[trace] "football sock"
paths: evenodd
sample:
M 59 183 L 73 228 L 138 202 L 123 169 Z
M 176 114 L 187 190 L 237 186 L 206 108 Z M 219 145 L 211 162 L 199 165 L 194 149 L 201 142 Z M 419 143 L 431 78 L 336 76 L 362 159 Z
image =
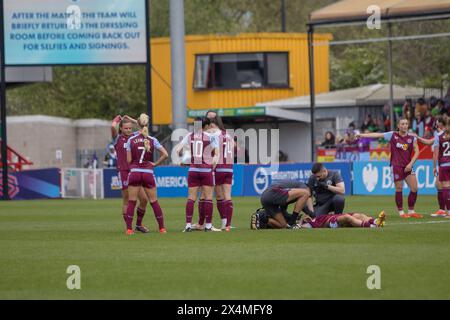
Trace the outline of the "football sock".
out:
M 154 201 L 156 202 L 151 203 L 152 208 L 156 219 L 158 223 L 159 229 L 161 229 L 165 228 L 164 224 L 164 220 L 163 213 L 158 201 Z
M 204 208 L 204 201 L 202 198 L 199 202 L 198 207 L 199 217 L 198 221 L 198 225 L 203 225 L 205 221 Z
M 205 200 L 204 207 L 205 216 L 206 222 L 207 225 L 212 223 L 213 204 L 214 203 L 210 200 Z
M 136 203 L 138 201 L 133 201 L 129 200 L 128 202 L 127 213 L 127 218 L 126 222 L 127 226 L 127 229 L 132 229 L 132 224 L 134 216 L 134 214 Z
M 447 188 L 443 189 L 443 198 L 445 201 L 449 215 L 450 213 L 450 188 Z
M 361 226 L 361 227 L 366 228 L 370 228 L 372 224 L 368 221 L 362 221 Z
M 294 225 L 299 215 L 299 213 L 294 211 L 293 211 L 292 215 L 290 219 L 291 220 L 287 222 Z
M 417 199 L 417 192 L 410 192 L 409 196 L 408 197 L 408 206 L 409 208 L 407 209 L 414 211 L 414 207 Z
M 192 219 L 193 215 L 195 201 L 188 199 L 186 205 L 186 223 L 190 225 L 192 223 Z
M 403 198 L 402 191 L 396 191 L 395 195 L 395 199 L 397 207 L 399 211 L 403 211 Z
M 228 200 L 227 203 L 227 218 L 226 227 L 227 227 L 231 226 L 231 222 L 233 214 L 233 204 L 232 200 Z
M 404 211 L 403 210 L 399 210 L 399 215 L 403 215 L 404 213 Z
M 439 207 L 440 210 L 444 210 L 445 212 L 446 206 L 445 200 L 443 196 L 443 192 L 442 190 L 438 190 L 437 194 Z
M 225 228 L 227 221 L 227 201 L 225 200 L 217 200 L 216 204 L 218 209 L 221 220 L 221 227 L 224 228 Z
M 138 226 L 142 226 L 142 221 L 144 217 L 145 213 L 145 210 L 144 210 L 140 208 L 138 208 L 137 211 L 137 220 L 136 225 Z

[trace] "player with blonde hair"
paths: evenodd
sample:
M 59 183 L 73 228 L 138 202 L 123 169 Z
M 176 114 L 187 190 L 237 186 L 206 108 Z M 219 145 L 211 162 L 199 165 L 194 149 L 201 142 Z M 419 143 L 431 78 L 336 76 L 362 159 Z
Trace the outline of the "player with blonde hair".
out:
M 154 168 L 161 164 L 168 156 L 167 152 L 157 139 L 149 135 L 148 131 L 149 117 L 145 114 L 141 114 L 137 122 L 142 128 L 141 132 L 130 137 L 127 142 L 127 160 L 130 165 L 130 173 L 128 178 L 129 198 L 127 209 L 127 235 L 133 234 L 132 223 L 134 215 L 134 211 L 140 189 L 143 189 L 150 203 L 159 226 L 159 233 L 166 233 L 163 214 L 162 210 L 158 202 L 157 195 L 156 184 L 154 176 Z M 160 156 L 156 163 L 152 163 L 155 150 L 159 150 Z

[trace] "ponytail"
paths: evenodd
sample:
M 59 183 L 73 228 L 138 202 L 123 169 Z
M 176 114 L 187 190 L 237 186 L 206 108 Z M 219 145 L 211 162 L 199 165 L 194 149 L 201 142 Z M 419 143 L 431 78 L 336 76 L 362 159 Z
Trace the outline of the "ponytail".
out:
M 150 143 L 148 139 L 146 138 L 149 136 L 148 127 L 147 128 L 149 121 L 149 116 L 144 113 L 143 113 L 139 116 L 138 121 L 138 123 L 141 127 L 142 128 L 141 133 L 144 137 L 144 145 L 146 152 L 149 152 L 150 150 Z

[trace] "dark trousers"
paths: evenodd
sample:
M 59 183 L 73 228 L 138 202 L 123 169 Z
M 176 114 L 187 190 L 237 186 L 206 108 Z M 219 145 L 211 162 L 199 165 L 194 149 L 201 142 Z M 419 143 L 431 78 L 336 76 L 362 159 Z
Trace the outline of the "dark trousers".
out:
M 345 196 L 336 194 L 329 200 L 325 203 L 318 205 L 314 206 L 314 215 L 317 217 L 323 215 L 325 215 L 331 212 L 333 212 L 336 214 L 342 214 L 344 210 L 345 202 Z

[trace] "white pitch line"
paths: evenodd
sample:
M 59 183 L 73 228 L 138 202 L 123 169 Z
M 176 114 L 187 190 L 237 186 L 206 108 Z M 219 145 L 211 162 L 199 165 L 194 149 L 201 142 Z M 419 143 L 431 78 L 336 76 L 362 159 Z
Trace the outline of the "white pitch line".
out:
M 417 222 L 413 222 L 397 223 L 393 223 L 391 224 L 387 222 L 386 226 L 397 225 L 409 225 L 426 224 L 431 224 L 446 223 L 450 223 L 450 218 L 449 220 L 443 221 L 435 221 Z

